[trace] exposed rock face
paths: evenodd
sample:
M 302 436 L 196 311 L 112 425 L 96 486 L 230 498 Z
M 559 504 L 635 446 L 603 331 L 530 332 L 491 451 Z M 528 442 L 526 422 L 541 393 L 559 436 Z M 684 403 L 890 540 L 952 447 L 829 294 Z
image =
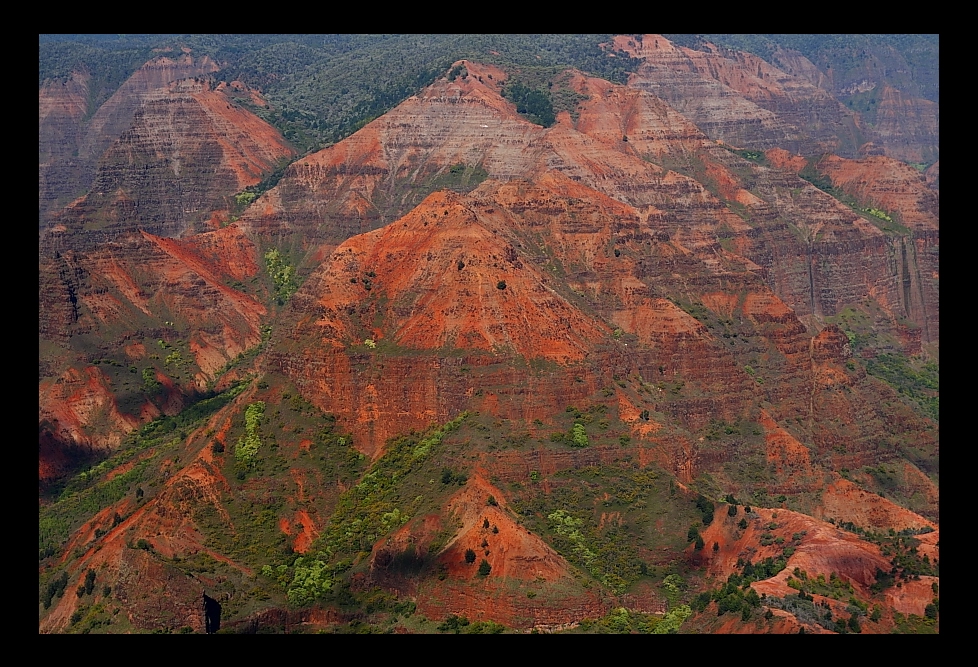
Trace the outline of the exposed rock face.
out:
M 195 234 L 231 194 L 258 180 L 288 148 L 260 122 L 228 104 L 224 94 L 187 81 L 148 86 L 124 131 L 103 152 L 94 188 L 45 233 L 40 284 L 39 478 L 53 480 L 92 450 L 113 448 L 125 432 L 160 414 L 174 414 L 230 361 L 263 340 L 263 326 L 274 314 L 275 332 L 254 368 L 281 385 L 261 389 L 284 399 L 288 382 L 354 441 L 351 462 L 381 457 L 391 438 L 474 410 L 516 426 L 541 443 L 511 451 L 465 451 L 470 481 L 436 510 L 367 542 L 350 585 L 409 597 L 432 620 L 458 614 L 517 627 L 558 626 L 601 616 L 622 602 L 599 587 L 586 587 L 563 555 L 520 523 L 503 490 L 533 479 L 627 460 L 664 469 L 684 488 L 711 478 L 726 491 L 799 497 L 813 515 L 878 528 L 934 527 L 940 506 L 936 485 L 905 457 L 907 442 L 924 459 L 937 456 L 937 428 L 854 362 L 847 334 L 824 319 L 867 297 L 885 305 L 888 317 L 921 323 L 924 340 L 937 342 L 937 198 L 915 170 L 886 157 L 823 158 L 815 167 L 839 189 L 866 204 L 900 212 L 911 233 L 888 230 L 799 177 L 809 160 L 775 148 L 753 163 L 716 144 L 712 133 L 795 150 L 836 146 L 848 119 L 813 72 L 794 77 L 746 54 L 689 51 L 650 35 L 629 47 L 646 59 L 644 85 L 621 87 L 571 71 L 564 82 L 586 100 L 548 129 L 526 122 L 498 92 L 503 73 L 468 62 L 468 77 L 441 81 L 337 145 L 301 159 L 232 226 Z M 313 554 L 342 486 L 321 448 L 329 433 L 293 434 L 281 420 L 274 461 L 257 475 L 224 453 L 259 385 L 255 384 L 197 429 L 172 441 L 150 501 L 116 500 L 73 533 L 63 553 L 73 588 L 90 568 L 101 572 L 134 628 L 207 626 L 203 597 L 222 581 L 175 568 L 180 559 L 202 555 L 252 577 L 254 571 L 211 547 L 203 512 L 231 536 L 238 528 L 225 507 L 233 487 L 288 551 Z M 737 558 L 777 556 L 781 547 L 759 546 L 766 527 L 777 518 L 777 537 L 808 531 L 784 572 L 753 587 L 770 595 L 785 595 L 791 567 L 840 574 L 864 595 L 887 560 L 876 547 L 815 518 L 786 510 L 761 509 L 745 530 L 721 512 L 702 537 L 719 545 L 708 570 L 721 578 L 735 571 Z M 580 448 L 547 446 L 541 438 L 567 409 L 590 404 L 622 430 L 620 440 Z M 263 305 L 262 256 L 271 245 L 302 258 L 305 282 L 280 311 Z M 918 514 L 863 489 L 838 474 L 885 462 L 899 469 Z M 66 631 L 82 597 L 68 594 L 41 621 L 42 632 Z M 50 118 L 76 116 L 85 83 L 81 77 L 46 107 Z M 339 622 L 339 615 L 318 611 L 252 615 L 252 623 Z M 923 585 L 892 594 L 892 608 L 920 614 L 929 599 Z M 430 554 L 443 578 L 412 579 L 398 568 Z M 757 428 L 714 445 L 709 429 Z M 749 456 L 760 483 L 729 471 Z M 435 536 L 449 518 L 456 530 L 434 548 Z M 465 557 L 470 548 L 490 566 L 483 574 Z M 519 588 L 531 579 L 545 588 L 535 599 Z M 693 121 L 701 116 L 717 121 L 703 132 Z M 780 629 L 797 630 L 796 618 L 784 616 Z M 106 112 L 101 128 L 121 121 Z
M 939 157 L 939 104 L 930 100 L 907 96 L 891 86 L 884 86 L 880 96 L 880 100 L 876 115 L 875 131 L 889 156 L 910 162 L 929 162 Z
M 88 253 L 68 253 L 42 263 L 40 301 L 42 347 L 39 410 L 42 440 L 48 443 L 40 454 L 41 479 L 50 479 L 63 470 L 61 452 L 80 447 L 86 450 L 117 447 L 126 431 L 162 413 L 173 414 L 183 406 L 185 396 L 204 389 L 219 368 L 260 341 L 260 320 L 267 310 L 254 298 L 227 285 L 254 277 L 259 269 L 253 244 L 236 229 L 231 227 L 181 240 L 167 239 L 144 233 L 117 240 Z M 150 368 L 162 392 L 151 401 L 141 387 L 143 375 L 121 372 L 128 366 Z M 164 364 L 161 358 L 175 353 L 161 348 L 159 341 L 170 344 L 179 339 L 185 342 L 178 364 Z M 95 359 L 113 360 L 113 366 L 90 366 Z M 113 380 L 101 368 L 111 369 Z
M 411 568 L 403 563 L 409 556 L 420 561 L 426 558 L 434 531 L 428 526 L 438 521 L 421 523 L 414 530 L 409 524 L 374 546 L 370 575 L 371 583 L 416 598 L 420 609 L 427 617 L 440 621 L 453 614 L 466 617 L 474 621 L 490 620 L 520 629 L 574 623 L 585 617 L 599 617 L 611 609 L 611 602 L 584 588 L 575 579 L 573 566 L 540 538 L 515 522 L 502 492 L 480 477 L 475 477 L 450 499 L 444 512 L 461 523 L 450 542 L 436 554 L 436 569 L 445 576 L 442 580 L 420 581 L 399 572 Z M 523 587 L 532 582 L 541 593 L 528 598 Z M 502 501 L 495 506 L 486 505 L 486 499 L 489 495 Z M 490 565 L 487 574 L 478 573 L 483 560 Z M 466 558 L 467 550 L 478 555 L 471 563 Z
M 928 185 L 935 190 L 939 190 L 939 159 L 925 171 L 924 174 Z
M 939 227 L 939 194 L 927 186 L 925 176 L 907 164 L 891 158 L 879 156 L 853 160 L 849 160 L 828 154 L 816 163 L 816 169 L 830 178 L 833 184 L 859 200 L 888 211 L 898 212 L 901 222 L 912 229 L 922 231 L 937 231 Z
M 42 226 L 47 215 L 67 204 L 72 196 L 81 196 L 91 178 L 90 170 L 73 158 L 73 153 L 81 141 L 83 133 L 82 120 L 86 113 L 88 104 L 88 74 L 77 73 L 65 83 L 49 83 L 39 89 L 39 214 Z
M 866 238 L 843 244 L 826 244 L 821 252 L 829 256 L 845 253 L 853 255 L 844 274 L 838 274 L 839 266 L 831 272 L 819 271 L 830 290 L 822 288 L 822 313 L 829 315 L 838 312 L 840 303 L 853 302 L 868 297 L 876 299 L 897 318 L 911 320 L 920 330 L 924 342 L 939 341 L 939 194 L 927 186 L 926 177 L 910 166 L 891 158 L 879 156 L 851 160 L 829 155 L 820 159 L 814 165 L 818 172 L 829 178 L 833 186 L 844 192 L 865 207 L 874 207 L 908 229 L 903 234 L 881 233 L 859 220 L 855 221 Z M 777 148 L 767 152 L 768 159 L 779 168 L 800 172 L 808 163 Z M 854 286 L 861 282 L 868 288 L 859 295 L 853 293 Z M 849 285 L 840 290 L 842 281 Z M 853 281 L 852 274 L 862 276 Z
M 644 62 L 629 82 L 630 86 L 649 91 L 669 103 L 711 138 L 733 145 L 761 148 L 795 146 L 798 152 L 809 154 L 831 151 L 851 152 L 855 149 L 854 124 L 850 113 L 828 92 L 803 77 L 791 75 L 750 54 L 708 46 L 705 52 L 676 46 L 660 35 L 645 35 L 639 42 L 625 36 L 616 38 L 615 45 Z
M 204 231 L 215 209 L 225 211 L 232 207 L 231 195 L 260 181 L 263 174 L 272 171 L 280 160 L 291 156 L 292 150 L 278 132 L 249 112 L 235 105 L 221 92 L 209 90 L 207 84 L 184 80 L 143 95 L 127 129 L 100 156 L 90 192 L 67 209 L 58 219 L 72 231 L 123 230 L 138 228 L 163 236 L 179 236 L 191 231 Z
M 135 73 L 98 109 L 90 109 L 88 86 L 91 74 L 77 71 L 65 84 L 54 82 L 46 83 L 39 91 L 39 210 L 42 228 L 48 219 L 72 200 L 88 191 L 94 179 L 98 162 L 105 150 L 128 130 L 135 116 L 145 100 L 165 90 L 174 82 L 216 71 L 218 66 L 207 56 L 196 60 L 188 54 L 176 58 L 160 57 L 147 63 Z
M 706 399 L 679 401 L 664 409 L 689 425 L 704 424 L 713 409 L 734 418 L 756 390 L 741 369 L 750 363 L 750 347 L 734 357 L 703 325 L 662 297 L 684 294 L 724 317 L 744 317 L 759 340 L 753 354 L 770 346 L 780 360 L 762 373 L 772 378 L 763 391 L 777 402 L 778 419 L 807 416 L 823 397 L 837 399 L 832 377 L 846 372 L 821 370 L 798 315 L 821 318 L 888 285 L 895 305 L 902 302 L 886 236 L 864 218 L 788 171 L 755 165 L 714 146 L 687 121 L 650 95 L 573 74 L 569 85 L 590 98 L 582 104 L 576 124 L 568 117 L 547 131 L 517 119 L 490 87 L 475 81 L 442 82 L 342 143 L 296 164 L 280 185 L 252 207 L 245 224 L 259 234 L 285 231 L 295 219 L 299 228 L 335 237 L 343 230 L 287 210 L 310 205 L 295 185 L 315 172 L 315 185 L 304 185 L 302 192 L 357 192 L 358 202 L 379 197 L 380 183 L 396 184 L 387 156 L 403 150 L 405 136 L 429 136 L 421 129 L 447 115 L 458 129 L 425 143 L 422 162 L 428 170 L 471 154 L 492 166 L 501 154 L 479 148 L 470 127 L 493 121 L 500 146 L 520 147 L 508 164 L 524 177 L 506 182 L 502 171 L 464 198 L 430 197 L 413 212 L 384 229 L 342 244 L 296 295 L 292 305 L 298 325 L 275 362 L 322 408 L 343 415 L 364 450 L 376 456 L 386 436 L 455 414 L 483 386 L 511 386 L 515 378 L 498 352 L 509 349 L 520 357 L 556 363 L 548 387 L 529 378 L 515 382 L 527 389 L 493 392 L 491 409 L 512 418 L 533 419 L 560 408 L 567 396 L 584 395 L 609 379 L 584 369 L 562 371 L 565 364 L 617 368 L 649 378 L 664 374 L 725 395 L 724 408 Z M 663 160 L 696 155 L 722 200 L 691 178 L 663 169 L 637 155 Z M 429 350 L 433 356 L 399 355 L 382 362 L 361 342 L 366 339 L 408 350 Z M 459 363 L 438 350 L 452 349 L 498 351 L 493 362 L 470 353 Z M 317 167 L 343 157 L 343 165 L 359 164 L 354 179 Z M 610 327 L 637 336 L 626 356 L 623 345 L 608 339 Z M 814 374 L 826 379 L 815 403 L 802 397 Z M 404 396 L 395 383 L 404 375 L 419 378 L 414 391 Z M 748 298 L 727 303 L 732 284 L 748 291 Z M 458 109 L 473 110 L 475 121 L 459 122 Z M 564 315 L 536 320 L 531 314 L 555 311 Z M 723 199 L 747 209 L 743 219 Z M 481 369 L 467 376 L 459 372 L 462 365 Z M 849 408 L 852 426 L 863 408 Z M 563 384 L 584 377 L 584 387 Z M 696 275 L 695 287 L 681 276 Z
M 906 80 L 904 92 L 883 81 L 881 73 L 907 71 L 908 65 L 895 50 L 866 55 L 860 66 L 841 72 L 829 68 L 824 72 L 800 53 L 779 47 L 772 55 L 772 64 L 751 54 L 723 48 L 707 43 L 700 50 L 678 47 L 660 35 L 646 35 L 638 40 L 622 36 L 615 39 L 615 46 L 644 61 L 628 85 L 648 90 L 667 101 L 710 137 L 732 145 L 761 149 L 778 146 L 809 156 L 829 152 L 852 158 L 871 145 L 895 159 L 927 163 L 939 157 L 939 112 L 935 85 L 930 100 L 920 92 L 924 85 Z M 849 110 L 838 101 L 856 96 L 873 100 L 868 111 L 862 114 Z
M 144 65 L 97 110 L 88 108 L 88 73 L 77 73 L 64 84 L 47 82 L 39 91 L 39 209 L 42 227 L 39 290 L 39 330 L 42 342 L 40 377 L 41 479 L 48 479 L 83 452 L 117 445 L 126 431 L 161 413 L 179 411 L 185 395 L 203 389 L 218 369 L 259 341 L 259 320 L 266 312 L 256 299 L 229 286 L 257 277 L 260 259 L 253 243 L 233 228 L 192 236 L 182 243 L 165 238 L 208 230 L 232 208 L 234 194 L 258 181 L 294 152 L 278 131 L 232 102 L 223 89 L 214 91 L 197 77 L 217 70 L 215 62 L 185 55 L 175 59 L 160 57 Z M 146 352 L 144 343 L 173 342 L 180 328 L 187 334 L 182 357 L 197 368 L 175 382 L 164 373 L 158 378 L 163 393 L 152 402 L 131 387 L 87 364 L 100 359 L 141 367 L 158 354 Z
M 827 518 L 831 518 L 839 522 L 846 522 L 876 530 L 894 529 L 898 531 L 907 528 L 937 528 L 934 524 L 923 517 L 897 505 L 890 501 L 875 494 L 868 493 L 847 480 L 840 479 L 827 486 L 823 498 L 823 511 L 818 513 Z
M 393 220 L 424 192 L 434 173 L 444 178 L 453 164 L 482 165 L 494 179 L 535 178 L 543 171 L 553 168 L 575 182 L 639 209 L 638 220 L 647 221 L 657 235 L 671 239 L 713 264 L 719 251 L 732 250 L 762 268 L 767 283 L 801 317 L 835 315 L 846 303 L 881 294 L 889 307 L 905 311 L 921 327 L 928 316 L 918 304 L 921 289 L 901 290 L 902 281 L 916 272 L 913 254 L 850 209 L 792 174 L 755 165 L 720 149 L 687 120 L 653 95 L 574 74 L 567 85 L 588 98 L 580 107 L 576 123 L 568 117 L 547 131 L 522 121 L 492 87 L 473 78 L 439 83 L 342 143 L 295 163 L 280 185 L 249 210 L 243 221 L 249 230 L 268 236 L 303 230 L 296 241 L 317 259 L 347 236 Z M 919 239 L 917 254 L 935 255 L 934 238 Z M 648 160 L 686 172 L 713 186 L 716 197 L 695 179 L 659 167 Z M 575 196 L 575 186 L 560 185 L 561 196 Z M 933 305 L 933 295 L 922 297 Z

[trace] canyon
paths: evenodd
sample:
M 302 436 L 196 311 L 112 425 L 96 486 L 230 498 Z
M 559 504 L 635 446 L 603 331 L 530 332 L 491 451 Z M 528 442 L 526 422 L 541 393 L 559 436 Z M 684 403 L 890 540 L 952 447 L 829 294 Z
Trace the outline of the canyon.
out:
M 936 103 L 884 83 L 872 118 L 847 106 L 829 75 L 799 52 L 783 49 L 770 58 L 709 43 L 685 47 L 661 35 L 625 36 L 602 43 L 607 55 L 635 61 L 625 84 L 564 66 L 535 89 L 554 103 L 553 124 L 536 123 L 513 92 L 536 84 L 530 69 L 458 58 L 436 79 L 333 145 L 302 155 L 265 113 L 278 98 L 243 81 L 221 79 L 226 63 L 188 48 L 154 55 L 92 110 L 93 74 L 83 68 L 39 85 L 39 632 L 628 632 L 937 632 L 939 599 L 939 206 Z

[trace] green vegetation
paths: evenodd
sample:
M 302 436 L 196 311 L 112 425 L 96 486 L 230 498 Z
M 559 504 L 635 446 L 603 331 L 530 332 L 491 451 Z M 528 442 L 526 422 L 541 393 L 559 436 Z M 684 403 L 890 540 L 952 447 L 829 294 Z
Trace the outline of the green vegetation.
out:
M 938 626 L 937 619 L 924 616 L 923 617 L 912 614 L 905 615 L 899 612 L 894 612 L 894 617 L 895 627 L 892 634 L 938 634 Z
M 489 174 L 481 164 L 468 164 L 460 162 L 430 179 L 414 185 L 414 199 L 419 201 L 432 192 L 447 189 L 462 193 L 469 193 L 488 178 Z M 464 268 L 464 261 L 461 267 Z
M 48 609 L 51 605 L 54 598 L 62 596 L 67 586 L 68 580 L 68 576 L 66 571 L 62 571 L 59 576 L 49 581 L 45 589 L 41 599 L 44 609 Z
M 279 305 L 284 305 L 298 288 L 299 284 L 294 266 L 288 263 L 279 250 L 273 248 L 265 253 L 266 270 L 273 283 L 277 300 Z
M 649 577 L 656 581 L 676 571 L 668 567 L 658 568 L 649 566 L 639 554 L 668 551 L 679 555 L 686 546 L 686 530 L 693 518 L 701 516 L 692 502 L 670 494 L 669 476 L 650 468 L 642 469 L 627 456 L 613 464 L 564 471 L 550 478 L 551 490 L 547 494 L 535 483 L 520 489 L 510 501 L 510 507 L 517 512 L 530 530 L 548 537 L 553 547 L 572 563 L 615 592 L 624 592 L 640 579 Z
M 570 87 L 569 83 L 570 79 L 569 73 L 558 75 L 549 85 L 549 92 L 553 111 L 555 114 L 561 111 L 567 111 L 575 122 L 579 119 L 579 106 L 584 102 L 588 100 L 589 96 L 578 93 Z M 616 255 L 620 256 L 620 252 Z
M 465 616 L 449 615 L 446 620 L 437 626 L 438 631 L 443 632 L 452 632 L 456 634 L 499 634 L 505 631 L 505 626 L 491 621 L 481 621 L 473 623 Z
M 880 592 L 892 586 L 899 580 L 908 580 L 917 579 L 921 576 L 930 576 L 939 577 L 939 563 L 936 559 L 932 562 L 926 554 L 920 554 L 918 548 L 922 542 L 913 536 L 933 532 L 929 527 L 918 529 L 905 529 L 898 532 L 891 529 L 885 533 L 864 529 L 849 522 L 837 522 L 837 526 L 859 535 L 864 539 L 880 546 L 882 555 L 891 559 L 891 571 L 885 572 L 877 568 L 876 581 L 871 587 L 874 592 Z
M 786 580 L 787 585 L 807 595 L 816 594 L 838 600 L 848 600 L 854 597 L 855 591 L 849 582 L 837 576 L 835 572 L 830 572 L 827 580 L 823 573 L 811 578 L 805 570 L 795 568 Z
M 612 34 L 539 35 L 499 34 L 451 35 L 306 35 L 137 35 L 117 36 L 41 35 L 39 42 L 39 86 L 46 80 L 66 81 L 73 70 L 83 68 L 94 73 L 89 114 L 93 112 L 131 73 L 156 54 L 152 48 L 190 47 L 196 57 L 207 55 L 223 66 L 221 70 L 205 78 L 213 82 L 237 80 L 262 91 L 271 108 L 255 107 L 246 94 L 234 100 L 273 124 L 303 153 L 343 139 L 442 76 L 469 77 L 463 66 L 448 72 L 454 60 L 466 59 L 498 65 L 508 71 L 518 71 L 529 87 L 542 93 L 547 103 L 535 98 L 528 100 L 535 115 L 550 105 L 546 83 L 568 66 L 623 84 L 637 67 L 638 61 L 619 52 L 612 58 L 599 44 L 610 43 Z
M 939 365 L 935 363 L 915 361 L 900 353 L 884 353 L 865 361 L 866 372 L 884 381 L 912 403 L 923 413 L 939 422 Z
M 579 448 L 588 447 L 591 443 L 588 430 L 589 426 L 593 435 L 596 430 L 598 438 L 609 427 L 609 420 L 603 416 L 607 410 L 607 405 L 596 404 L 591 406 L 586 410 L 582 411 L 572 406 L 567 406 L 565 413 L 573 416 L 573 422 L 567 432 L 559 431 L 551 433 L 549 437 L 550 441 L 556 443 L 562 443 Z M 620 436 L 626 438 L 625 443 L 631 439 L 627 436 Z
M 260 401 L 250 404 L 245 411 L 245 434 L 239 439 L 235 449 L 235 456 L 237 460 L 246 465 L 250 464 L 259 450 L 261 443 L 259 428 L 264 417 L 265 403 Z
M 686 605 L 681 605 L 666 613 L 664 617 L 639 612 L 631 611 L 621 607 L 613 610 L 602 618 L 595 621 L 588 619 L 583 620 L 578 629 L 571 632 L 593 634 L 603 633 L 626 634 L 638 633 L 643 634 L 677 634 L 681 626 L 692 614 L 692 610 Z
M 890 214 L 874 206 L 861 203 L 840 188 L 834 186 L 829 178 L 819 172 L 817 166 L 820 158 L 812 158 L 798 175 L 813 185 L 851 208 L 856 212 L 861 214 L 885 232 L 901 235 L 909 235 L 911 231 Z
M 574 447 L 587 447 L 589 443 L 585 429 L 583 424 L 575 423 L 573 427 L 573 431 L 571 440 Z
M 703 495 L 699 495 L 696 500 L 696 507 L 701 512 L 703 525 L 708 526 L 713 522 L 714 516 L 715 504 Z
M 730 152 L 735 154 L 747 160 L 766 167 L 768 165 L 768 161 L 763 151 L 755 151 L 743 149 L 737 149 L 724 145 L 723 147 Z
M 155 393 L 162 385 L 157 381 L 155 369 L 151 367 L 145 367 L 142 372 L 143 385 L 142 386 L 144 391 L 148 394 Z
M 507 82 L 503 94 L 515 104 L 519 113 L 531 122 L 548 128 L 555 123 L 556 117 L 549 93 L 542 89 L 533 89 L 518 80 Z
M 848 625 L 844 619 L 837 619 L 843 622 L 840 628 L 834 620 L 830 605 L 826 602 L 815 602 L 813 598 L 801 592 L 797 595 L 790 595 L 783 598 L 768 596 L 764 599 L 764 604 L 770 607 L 781 609 L 792 613 L 802 625 L 819 625 L 830 630 L 843 633 L 848 632 Z
M 337 577 L 351 567 L 354 558 L 367 551 L 378 538 L 408 522 L 422 507 L 426 497 L 418 495 L 412 501 L 400 502 L 404 480 L 425 473 L 434 476 L 429 459 L 446 435 L 458 429 L 469 415 L 464 413 L 458 417 L 425 433 L 399 437 L 389 443 L 387 453 L 373 464 L 354 487 L 340 495 L 326 529 L 316 543 L 316 551 L 289 564 L 262 567 L 262 574 L 286 588 L 289 602 L 300 607 L 333 593 Z M 462 477 L 446 468 L 451 482 Z
M 39 555 L 41 559 L 60 553 L 71 532 L 100 511 L 141 488 L 140 483 L 153 477 L 153 472 L 163 463 L 167 454 L 178 448 L 189 431 L 199 426 L 203 420 L 228 403 L 246 388 L 242 382 L 221 393 L 198 401 L 176 416 L 159 418 L 130 433 L 117 454 L 65 481 L 54 501 L 39 508 Z M 113 471 L 128 463 L 133 465 L 119 474 L 111 475 Z
M 758 609 L 761 605 L 760 598 L 754 589 L 749 586 L 749 582 L 743 582 L 741 577 L 733 573 L 724 585 L 712 591 L 707 591 L 696 596 L 691 604 L 691 609 L 701 614 L 712 601 L 717 603 L 717 616 L 727 613 L 742 613 L 746 610 L 752 611 Z

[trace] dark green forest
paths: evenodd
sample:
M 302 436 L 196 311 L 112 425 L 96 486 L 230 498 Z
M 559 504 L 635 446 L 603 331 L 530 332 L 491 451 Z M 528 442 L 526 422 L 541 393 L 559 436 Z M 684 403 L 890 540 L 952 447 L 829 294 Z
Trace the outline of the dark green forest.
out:
M 300 152 L 309 152 L 339 141 L 445 74 L 452 63 L 463 58 L 498 65 L 515 76 L 507 94 L 530 121 L 549 126 L 561 102 L 553 98 L 555 77 L 567 66 L 619 83 L 625 83 L 640 61 L 610 49 L 611 34 L 540 35 L 39 35 L 39 83 L 67 80 L 75 70 L 91 72 L 89 111 L 94 112 L 137 68 L 162 50 L 179 53 L 179 48 L 190 48 L 195 56 L 211 56 L 222 68 L 212 76 L 215 82 L 239 80 L 263 93 L 271 109 L 251 109 L 281 130 Z M 750 52 L 777 64 L 780 53 L 800 52 L 825 72 L 831 72 L 836 93 L 850 106 L 866 105 L 860 94 L 848 95 L 844 91 L 853 82 L 884 79 L 904 92 L 939 101 L 939 35 L 667 34 L 678 45 L 700 49 L 708 41 L 722 47 Z
M 621 53 L 613 54 L 600 45 L 611 42 L 611 34 L 586 35 L 86 35 L 40 35 L 39 86 L 46 80 L 67 80 L 74 70 L 98 71 L 100 79 L 92 101 L 97 106 L 159 49 L 189 47 L 196 56 L 208 55 L 223 67 L 213 75 L 215 81 L 239 80 L 262 91 L 272 109 L 251 109 L 280 129 L 303 153 L 339 141 L 445 74 L 455 60 L 472 59 L 501 66 L 528 81 L 537 93 L 529 99 L 530 113 L 541 125 L 553 122 L 544 110 L 549 103 L 543 84 L 567 66 L 623 84 L 639 62 Z

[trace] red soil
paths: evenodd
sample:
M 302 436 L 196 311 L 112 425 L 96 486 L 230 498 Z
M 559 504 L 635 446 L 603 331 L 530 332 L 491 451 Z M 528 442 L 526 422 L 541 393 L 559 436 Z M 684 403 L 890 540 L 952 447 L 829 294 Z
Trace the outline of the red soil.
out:
M 863 490 L 846 479 L 837 479 L 826 487 L 823 493 L 821 508 L 817 510 L 816 516 L 834 519 L 841 522 L 851 522 L 857 526 L 879 530 L 893 529 L 898 531 L 907 528 L 938 527 L 934 523 L 876 494 Z

